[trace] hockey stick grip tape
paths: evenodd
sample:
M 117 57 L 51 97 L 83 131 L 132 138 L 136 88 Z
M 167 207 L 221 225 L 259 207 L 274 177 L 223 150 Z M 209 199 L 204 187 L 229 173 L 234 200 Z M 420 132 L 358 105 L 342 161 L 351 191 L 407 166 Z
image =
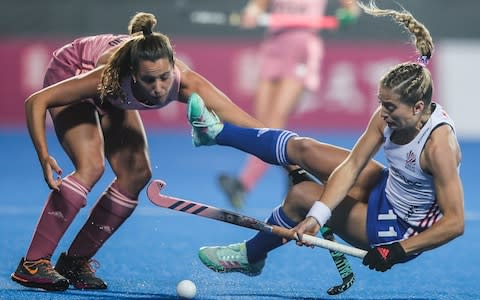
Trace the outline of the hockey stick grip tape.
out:
M 355 257 L 362 258 L 366 255 L 367 251 L 361 249 L 331 241 L 306 234 L 302 234 L 302 242 L 305 242 L 315 246 L 335 251 L 338 251 Z M 296 233 L 286 228 L 280 227 L 281 226 L 272 225 L 272 233 L 292 240 L 298 240 Z

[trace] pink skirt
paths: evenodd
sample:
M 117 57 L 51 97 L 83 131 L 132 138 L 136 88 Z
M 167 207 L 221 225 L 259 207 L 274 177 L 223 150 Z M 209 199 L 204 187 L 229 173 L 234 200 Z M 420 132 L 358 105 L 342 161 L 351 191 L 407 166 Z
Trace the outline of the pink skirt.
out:
M 287 30 L 268 35 L 260 47 L 260 68 L 259 79 L 264 80 L 275 80 L 285 78 L 293 78 L 302 82 L 307 89 L 314 91 L 319 88 L 320 80 L 320 69 L 324 54 L 324 45 L 322 40 L 316 33 L 306 30 Z

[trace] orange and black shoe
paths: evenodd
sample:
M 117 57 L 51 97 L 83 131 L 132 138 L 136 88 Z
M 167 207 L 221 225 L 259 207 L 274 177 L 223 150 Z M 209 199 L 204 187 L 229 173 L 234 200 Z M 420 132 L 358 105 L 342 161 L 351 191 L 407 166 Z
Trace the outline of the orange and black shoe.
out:
M 63 291 L 67 289 L 69 285 L 68 279 L 58 273 L 53 267 L 49 258 L 44 258 L 33 261 L 26 261 L 22 258 L 15 272 L 11 274 L 11 279 L 20 284 L 27 287 L 39 288 L 50 291 Z
M 55 266 L 55 270 L 62 275 L 67 278 L 74 287 L 78 289 L 107 289 L 107 284 L 103 280 L 95 276 L 96 269 L 98 268 L 99 264 L 96 260 L 86 257 L 81 257 L 69 256 L 64 251 L 60 256 Z

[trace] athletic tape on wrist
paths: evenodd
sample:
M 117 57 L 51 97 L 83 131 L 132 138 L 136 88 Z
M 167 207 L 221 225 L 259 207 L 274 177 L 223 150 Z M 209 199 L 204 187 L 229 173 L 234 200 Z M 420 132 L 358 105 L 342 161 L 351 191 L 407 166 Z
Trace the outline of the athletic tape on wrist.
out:
M 328 220 L 331 216 L 331 211 L 323 202 L 317 201 L 316 201 L 308 212 L 306 217 L 311 217 L 315 218 L 320 225 L 321 226 L 325 225 Z

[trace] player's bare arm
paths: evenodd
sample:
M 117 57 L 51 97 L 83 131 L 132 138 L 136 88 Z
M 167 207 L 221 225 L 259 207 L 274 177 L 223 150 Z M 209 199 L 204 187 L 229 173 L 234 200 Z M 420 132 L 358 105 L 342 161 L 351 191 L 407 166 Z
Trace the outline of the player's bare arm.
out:
M 58 174 L 62 172 L 56 162 L 49 154 L 46 140 L 45 127 L 46 112 L 49 108 L 66 105 L 96 95 L 98 85 L 103 68 L 103 66 L 88 73 L 83 74 L 61 82 L 44 89 L 34 94 L 27 99 L 25 103 L 26 116 L 27 124 L 30 135 L 43 169 L 45 179 L 50 188 L 58 189 L 59 181 L 53 179 L 52 170 Z
M 349 155 L 346 159 L 332 174 L 329 178 L 329 182 L 326 186 L 325 191 L 321 198 L 321 199 L 330 209 L 334 209 L 344 198 L 355 183 L 359 175 L 368 162 L 377 152 L 383 142 L 383 129 L 385 125 L 384 121 L 380 118 L 380 107 L 374 115 L 371 118 L 368 126 L 366 130 L 359 139 Z
M 332 211 L 346 196 L 354 184 L 360 173 L 382 144 L 383 140 L 383 129 L 385 125 L 384 121 L 380 117 L 380 107 L 372 117 L 366 130 L 359 139 L 348 157 L 334 170 L 329 178 L 324 191 L 319 201 L 320 201 Z M 292 229 L 299 234 L 308 233 L 313 235 L 317 234 L 321 226 L 325 225 L 326 220 L 319 220 L 314 217 L 308 217 Z M 307 166 L 302 167 L 307 168 Z
M 227 96 L 202 76 L 194 71 L 188 68 L 181 61 L 177 60 L 176 63 L 182 72 L 182 76 L 181 89 L 180 93 L 184 102 L 194 92 L 198 93 L 202 98 L 209 109 L 214 111 L 222 120 L 241 126 L 248 127 L 264 127 L 262 123 L 249 115 L 232 102 Z
M 462 234 L 464 229 L 464 222 L 463 187 L 457 169 L 460 163 L 461 155 L 459 146 L 454 136 L 453 130 L 449 126 L 443 125 L 433 131 L 429 141 L 427 143 L 421 158 L 422 168 L 426 171 L 431 173 L 434 179 L 436 196 L 438 204 L 444 216 L 430 228 L 418 235 L 401 242 L 407 254 L 432 249 L 442 245 Z

